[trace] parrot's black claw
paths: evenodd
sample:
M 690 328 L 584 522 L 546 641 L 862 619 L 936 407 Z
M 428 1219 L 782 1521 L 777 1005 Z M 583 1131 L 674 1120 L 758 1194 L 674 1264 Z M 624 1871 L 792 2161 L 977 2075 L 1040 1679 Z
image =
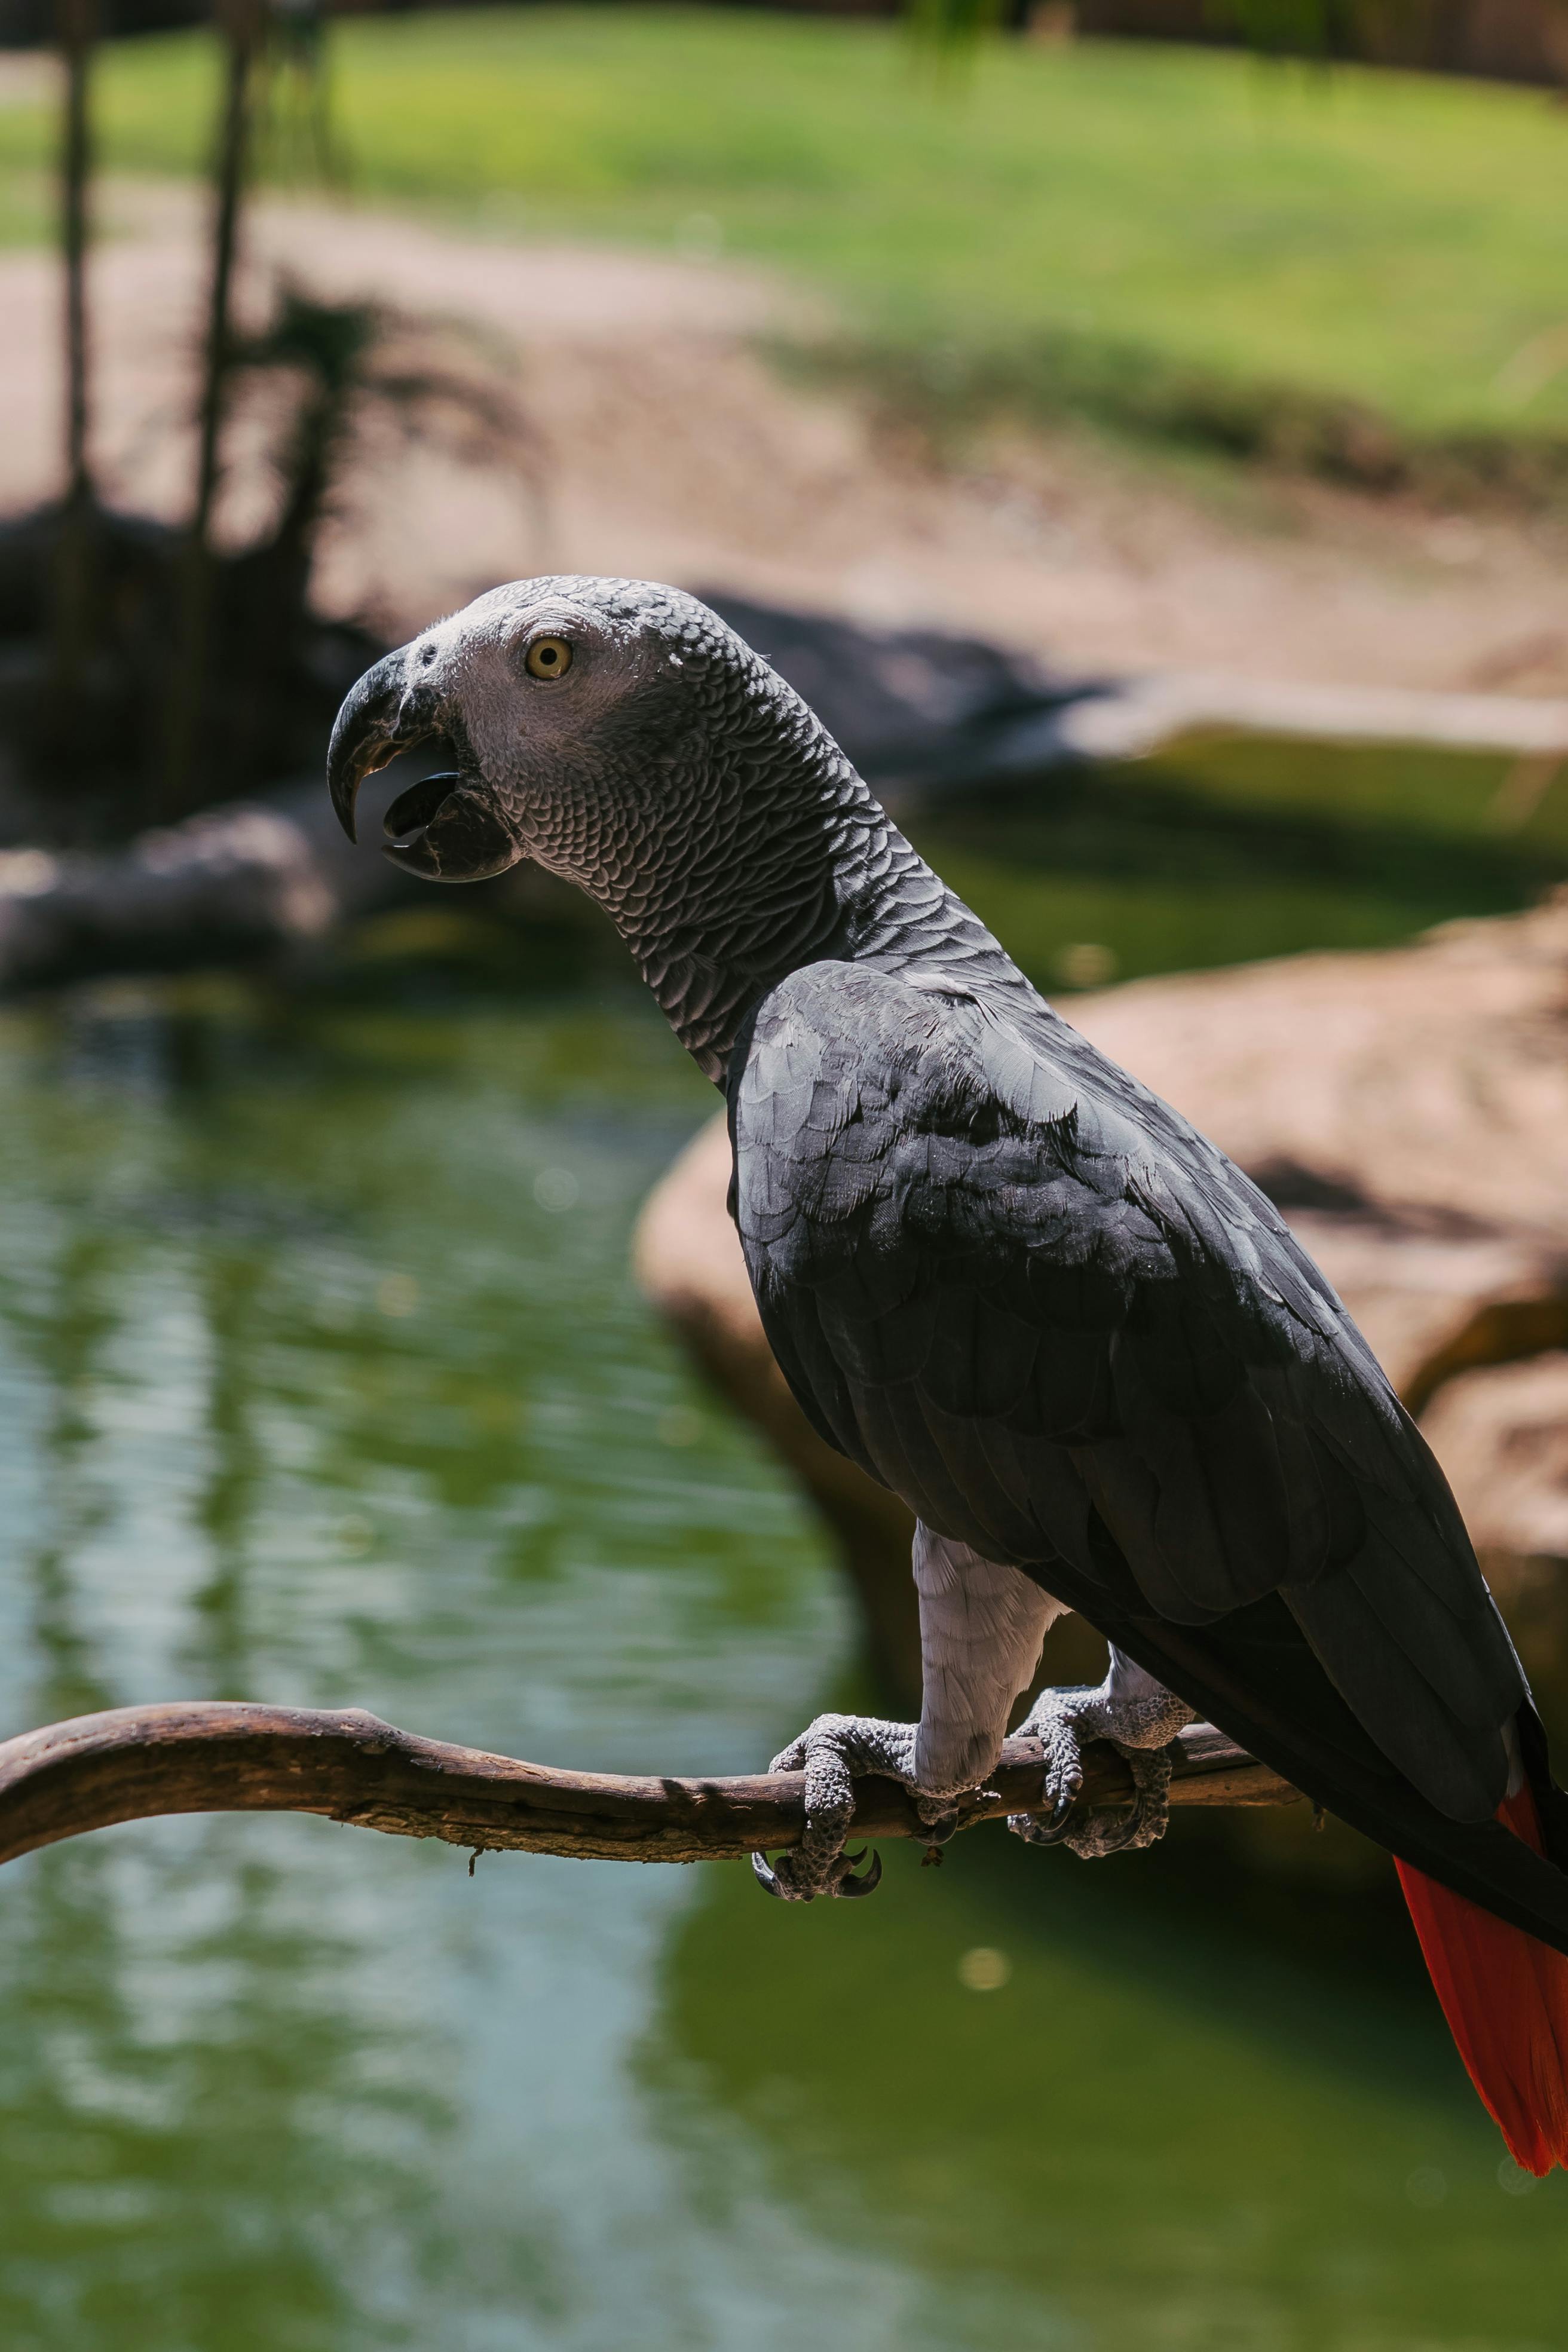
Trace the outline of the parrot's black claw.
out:
M 752 1871 L 759 1884 L 768 1895 L 784 1900 L 784 1890 L 776 1874 L 763 1853 L 754 1851 L 749 1856 Z
M 1150 1843 L 1151 1816 L 1140 1798 L 1121 1819 L 1110 1812 L 1094 1816 L 1093 1858 L 1100 1858 Z
M 1044 1845 L 1063 1843 L 1083 1860 L 1139 1849 L 1157 1842 L 1166 1827 L 1173 1750 L 1170 1744 L 1193 1713 L 1184 1702 L 1132 1667 L 1113 1648 L 1111 1670 L 1101 1686 L 1048 1689 L 1039 1694 L 1019 1730 L 1038 1738 L 1045 1752 L 1041 1807 L 1050 1807 L 1048 1817 L 1010 1816 L 1008 1827 L 1027 1843 Z M 1132 1781 L 1131 1804 L 1084 1804 L 1082 1749 L 1094 1739 L 1104 1740 L 1121 1754 Z
M 1037 1824 L 1037 1842 L 1048 1844 L 1059 1843 L 1066 1834 L 1079 1799 L 1079 1791 L 1075 1789 L 1058 1794 L 1047 1822 Z
M 1062 1843 L 1069 1835 L 1078 1802 L 1078 1789 L 1070 1788 L 1058 1793 L 1047 1820 L 1030 1813 L 1008 1816 L 1008 1828 L 1026 1842 L 1036 1845 L 1049 1846 Z
M 850 1872 L 842 1878 L 833 1891 L 836 1895 L 848 1899 L 862 1897 L 873 1892 L 881 1881 L 882 1868 L 879 1853 L 873 1853 L 869 1867 L 859 1876 L 854 1875 L 854 1866 L 864 1860 L 864 1849 L 858 1855 L 844 1857 L 852 1866 Z
M 940 1811 L 927 1811 L 917 1804 L 921 1824 L 920 1834 L 922 1842 L 929 1846 L 941 1847 L 950 1842 L 962 1825 L 963 1817 L 958 1806 L 950 1804 Z

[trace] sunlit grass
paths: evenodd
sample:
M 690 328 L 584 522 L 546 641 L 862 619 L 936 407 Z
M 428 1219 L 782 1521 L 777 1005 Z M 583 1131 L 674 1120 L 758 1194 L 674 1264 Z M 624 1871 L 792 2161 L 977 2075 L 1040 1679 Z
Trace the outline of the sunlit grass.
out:
M 741 14 L 576 7 L 343 21 L 332 33 L 335 122 L 353 187 L 369 196 L 477 215 L 501 234 L 539 229 L 725 250 L 773 262 L 845 296 L 856 324 L 975 346 L 1058 330 L 1144 349 L 1168 362 L 1370 401 L 1410 431 L 1568 420 L 1568 120 L 1538 91 L 1352 69 L 1310 76 L 1235 55 L 1133 44 L 993 42 L 970 73 L 940 78 L 919 67 L 899 26 Z M 186 172 L 201 160 L 212 111 L 214 53 L 204 35 L 121 43 L 107 58 L 100 98 L 106 159 L 123 168 Z M 0 116 L 0 163 L 37 161 L 47 128 L 39 110 L 14 106 Z
M 0 179 L 0 247 L 34 243 L 48 234 L 52 226 L 53 211 L 49 191 L 39 173 L 7 169 Z M 0 118 L 0 132 L 5 128 Z

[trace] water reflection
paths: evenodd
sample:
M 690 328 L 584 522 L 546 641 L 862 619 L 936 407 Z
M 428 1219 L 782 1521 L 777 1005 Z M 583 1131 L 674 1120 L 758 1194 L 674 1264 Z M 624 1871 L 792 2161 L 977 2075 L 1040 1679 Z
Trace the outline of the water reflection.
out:
M 0 2343 L 22 2352 L 533 2352 L 792 2351 L 812 2337 L 842 2351 L 1227 2346 L 1498 2352 L 1555 2341 L 1565 2274 L 1558 2192 L 1513 2197 L 1412 1973 L 1292 1958 L 1170 1851 L 1119 1880 L 995 1844 L 925 1874 L 901 1855 L 874 1906 L 783 1915 L 735 1868 L 670 1873 L 490 1856 L 469 1882 L 461 1855 L 305 1821 L 208 1821 L 130 1826 L 11 1867 L 0 1891 Z M 143 996 L 0 1024 L 0 1472 L 7 1540 L 0 1595 L 0 1713 L 5 1731 L 92 1706 L 192 1693 L 365 1705 L 426 1731 L 574 1763 L 738 1770 L 829 1697 L 848 1622 L 793 1497 L 745 1435 L 693 1390 L 621 1272 L 637 1200 L 710 1100 L 640 1003 L 416 1014 L 191 999 L 180 1021 Z
M 898 2250 L 928 2285 L 921 2342 L 991 2352 L 1022 2342 L 1130 2352 L 1169 2347 L 1391 2347 L 1542 2345 L 1556 2341 L 1568 2266 L 1559 2187 L 1525 2195 L 1474 2109 L 1410 1969 L 1372 1970 L 1256 1934 L 1210 1889 L 1182 1891 L 1182 1856 L 1169 1848 L 1137 1881 L 1092 1880 L 1061 1856 L 1023 1872 L 1005 1849 L 976 1843 L 949 1854 L 939 1883 L 906 1851 L 889 1857 L 888 1901 L 864 1933 L 822 1906 L 788 1917 L 781 1937 L 718 1872 L 671 1948 L 662 2030 L 645 2063 L 697 2146 L 715 2109 L 743 2122 L 768 2156 L 771 2189 L 828 2238 Z M 1005 1967 L 965 1968 L 976 1949 Z

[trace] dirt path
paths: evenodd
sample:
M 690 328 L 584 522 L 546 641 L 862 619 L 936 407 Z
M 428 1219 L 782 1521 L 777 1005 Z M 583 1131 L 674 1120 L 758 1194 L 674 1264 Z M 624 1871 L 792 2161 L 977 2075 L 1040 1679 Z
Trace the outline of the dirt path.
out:
M 851 397 L 803 392 L 756 354 L 756 333 L 804 317 L 801 301 L 761 274 L 659 256 L 484 241 L 373 213 L 268 202 L 254 216 L 250 288 L 279 270 L 334 295 L 367 295 L 474 323 L 490 338 L 490 366 L 515 385 L 542 437 L 547 509 L 430 450 L 373 442 L 363 450 L 322 561 L 322 593 L 338 608 L 368 606 L 400 634 L 498 578 L 553 568 L 659 576 L 847 613 L 863 621 L 945 624 L 1027 646 L 1070 668 L 1188 667 L 1257 677 L 1556 694 L 1568 690 L 1568 603 L 1562 529 L 1419 514 L 1308 488 L 1194 480 L 1074 436 L 990 451 L 970 473 L 935 472 Z M 202 275 L 198 208 L 184 191 L 120 187 L 110 200 L 116 232 L 95 263 L 100 462 L 115 494 L 171 515 L 181 509 L 191 466 L 184 415 Z M 0 302 L 11 353 L 0 387 L 0 505 L 28 503 L 55 479 L 56 283 L 47 257 L 0 255 Z M 226 510 L 231 529 L 254 517 L 270 495 L 255 434 L 239 434 Z

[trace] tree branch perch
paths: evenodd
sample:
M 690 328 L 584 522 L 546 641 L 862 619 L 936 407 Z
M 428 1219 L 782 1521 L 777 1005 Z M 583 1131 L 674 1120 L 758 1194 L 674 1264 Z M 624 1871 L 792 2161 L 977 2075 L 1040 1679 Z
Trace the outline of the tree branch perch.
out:
M 729 1858 L 798 1843 L 804 1822 L 803 1775 L 789 1773 L 706 1780 L 571 1772 L 436 1741 L 393 1727 L 368 1713 L 200 1701 L 159 1704 L 85 1715 L 0 1743 L 0 1863 L 80 1833 L 126 1821 L 170 1814 L 250 1811 L 309 1812 L 395 1834 L 439 1839 L 460 1847 L 651 1862 Z M 1207 1726 L 1182 1733 L 1171 1791 L 1173 1804 L 1254 1805 L 1298 1801 L 1298 1791 Z M 1039 1807 L 1041 1759 L 1037 1742 L 1009 1738 L 988 1800 L 975 1805 L 963 1826 Z M 857 1782 L 856 1838 L 920 1838 L 922 1832 L 909 1796 L 898 1784 L 871 1776 Z M 1131 1778 L 1116 1752 L 1100 1743 L 1086 1751 L 1085 1796 L 1100 1805 L 1131 1797 Z

